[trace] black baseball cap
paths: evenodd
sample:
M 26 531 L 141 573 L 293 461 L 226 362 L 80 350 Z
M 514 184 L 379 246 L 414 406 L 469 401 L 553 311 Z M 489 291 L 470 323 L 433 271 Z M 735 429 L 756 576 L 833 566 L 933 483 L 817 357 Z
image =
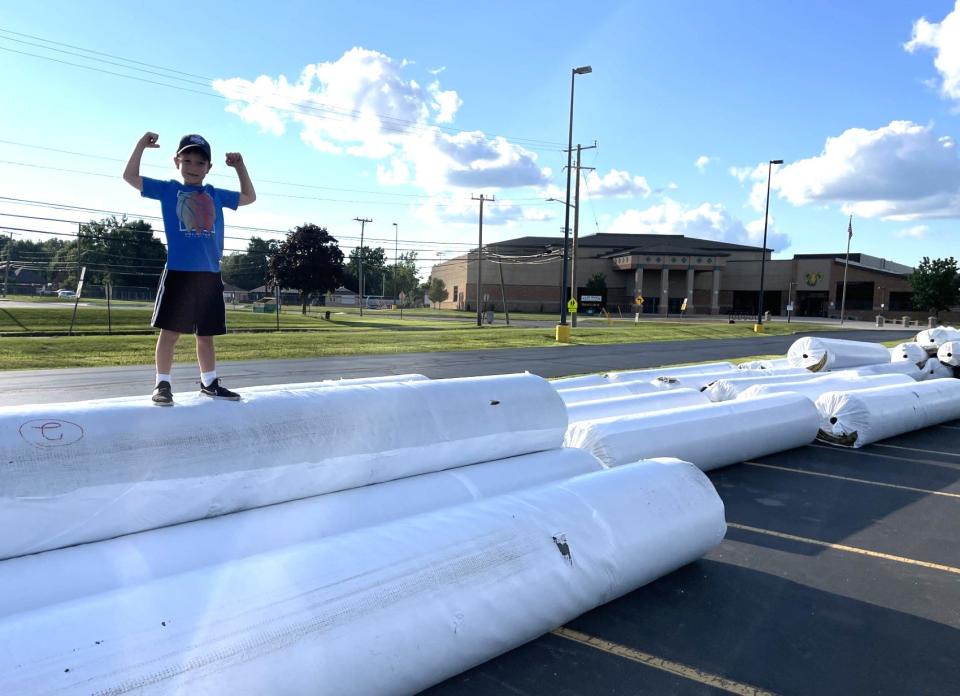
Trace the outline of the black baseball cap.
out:
M 212 161 L 212 157 L 210 145 L 202 136 L 195 134 L 188 134 L 181 138 L 177 151 L 178 156 L 186 150 L 194 148 L 198 149 L 205 154 L 208 161 Z

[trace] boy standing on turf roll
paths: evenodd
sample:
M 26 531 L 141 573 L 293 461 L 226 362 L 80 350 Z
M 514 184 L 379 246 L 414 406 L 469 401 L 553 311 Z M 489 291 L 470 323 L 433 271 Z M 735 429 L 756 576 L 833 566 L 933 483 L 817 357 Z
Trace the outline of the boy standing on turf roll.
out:
M 141 157 L 145 149 L 159 147 L 157 134 L 148 131 L 138 141 L 124 170 L 123 179 L 140 192 L 143 197 L 160 200 L 168 253 L 167 262 L 160 280 L 151 326 L 161 329 L 156 348 L 156 381 L 152 399 L 156 405 L 173 406 L 171 373 L 176 342 L 182 333 L 195 333 L 197 356 L 201 373 L 201 394 L 212 398 L 239 400 L 239 395 L 223 387 L 217 377 L 213 336 L 226 333 L 225 312 L 220 266 L 224 245 L 223 207 L 234 209 L 256 201 L 255 190 L 240 153 L 226 153 L 226 164 L 236 170 L 240 185 L 240 193 L 203 184 L 204 178 L 212 167 L 211 147 L 203 137 L 193 134 L 182 137 L 173 160 L 184 182 L 158 180 L 140 176 Z

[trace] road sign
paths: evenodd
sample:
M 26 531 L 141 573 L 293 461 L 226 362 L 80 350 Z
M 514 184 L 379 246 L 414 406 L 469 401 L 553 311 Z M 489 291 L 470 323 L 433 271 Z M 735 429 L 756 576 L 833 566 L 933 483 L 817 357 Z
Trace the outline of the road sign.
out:
M 639 305 L 643 305 L 644 304 L 644 300 L 643 296 L 638 294 L 635 299 L 635 304 Z
M 567 302 L 567 308 L 569 312 L 577 312 L 577 303 L 576 299 L 572 298 Z
M 787 305 L 786 310 L 786 311 L 791 312 L 795 311 L 794 310 L 794 305 L 791 303 Z

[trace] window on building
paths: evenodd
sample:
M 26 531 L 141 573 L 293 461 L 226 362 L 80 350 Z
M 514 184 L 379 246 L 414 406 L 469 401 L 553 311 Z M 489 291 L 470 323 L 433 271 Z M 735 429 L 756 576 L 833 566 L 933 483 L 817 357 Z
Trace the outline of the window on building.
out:
M 457 302 L 459 297 L 458 286 L 454 285 L 456 286 L 453 286 L 453 295 L 452 300 L 453 302 Z

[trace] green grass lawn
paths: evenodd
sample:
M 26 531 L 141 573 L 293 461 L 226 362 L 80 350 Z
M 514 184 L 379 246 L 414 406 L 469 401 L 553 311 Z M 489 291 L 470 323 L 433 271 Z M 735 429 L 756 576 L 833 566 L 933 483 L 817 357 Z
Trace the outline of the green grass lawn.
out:
M 283 315 L 282 326 L 292 326 L 296 320 L 317 330 L 307 332 L 234 333 L 216 338 L 218 360 L 281 359 L 395 353 L 531 347 L 554 347 L 561 351 L 565 346 L 555 343 L 554 327 L 535 328 L 499 325 L 479 327 L 459 322 L 391 318 L 365 312 L 365 316 L 333 314 L 331 321 L 292 313 Z M 29 337 L 0 336 L 0 369 L 27 369 L 152 364 L 155 335 L 141 335 Z M 750 324 L 686 321 L 619 323 L 577 327 L 572 333 L 572 344 L 603 344 L 755 337 Z M 771 323 L 765 326 L 766 335 L 785 335 L 801 331 L 823 330 L 819 325 Z M 228 321 L 232 327 L 248 320 L 252 325 L 272 326 L 273 315 L 257 315 L 247 312 L 243 317 L 230 315 Z M 194 362 L 194 340 L 187 335 L 179 342 L 176 361 Z M 149 310 L 128 310 L 138 312 L 126 320 L 142 328 L 149 323 Z M 35 317 L 32 321 L 41 322 L 45 317 Z M 39 313 L 58 310 L 34 310 Z

